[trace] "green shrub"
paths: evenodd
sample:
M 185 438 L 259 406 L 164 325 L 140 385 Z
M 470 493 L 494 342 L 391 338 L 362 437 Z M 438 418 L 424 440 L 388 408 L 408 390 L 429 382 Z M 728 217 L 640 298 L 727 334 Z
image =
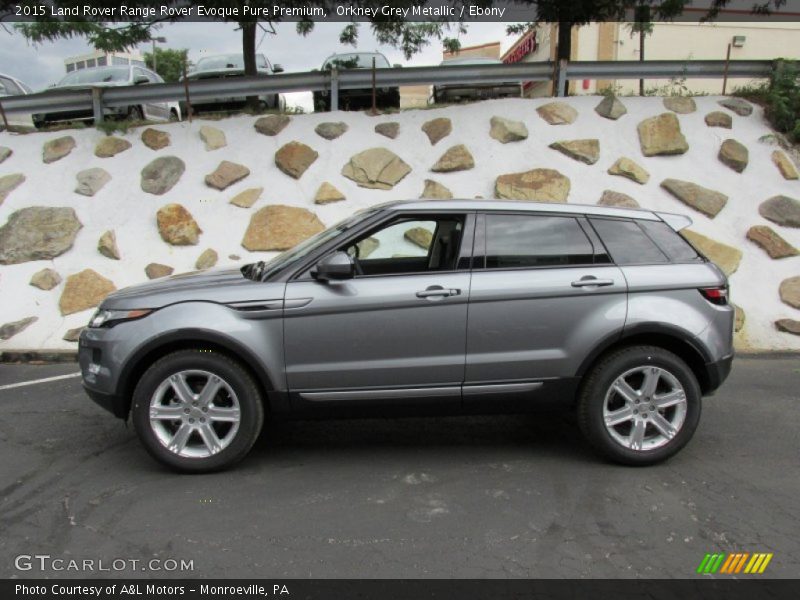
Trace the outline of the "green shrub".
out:
M 775 129 L 787 135 L 791 141 L 796 143 L 800 142 L 800 85 L 798 85 L 798 70 L 796 61 L 780 60 L 776 65 L 771 77 L 769 89 L 767 93 L 765 115 Z

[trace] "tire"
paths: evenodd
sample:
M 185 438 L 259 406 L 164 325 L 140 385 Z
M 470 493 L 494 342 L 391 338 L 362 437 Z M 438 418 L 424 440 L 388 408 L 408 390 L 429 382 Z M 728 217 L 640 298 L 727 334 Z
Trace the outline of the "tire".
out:
M 169 122 L 177 122 L 180 120 L 178 114 L 178 113 L 175 109 L 171 109 L 170 111 Z
M 130 106 L 128 113 L 128 119 L 132 121 L 143 121 L 144 119 L 142 108 L 138 106 Z
M 261 431 L 264 419 L 264 403 L 258 386 L 252 376 L 235 360 L 211 350 L 191 349 L 171 353 L 154 362 L 141 377 L 133 394 L 132 419 L 137 434 L 148 453 L 161 463 L 175 470 L 192 473 L 219 471 L 230 467 L 242 459 L 248 453 Z M 205 387 L 213 382 L 214 392 Z M 203 391 L 209 392 L 208 398 L 204 398 Z
M 578 424 L 587 441 L 604 456 L 620 464 L 642 466 L 658 463 L 674 455 L 688 443 L 697 428 L 701 412 L 701 391 L 695 375 L 683 360 L 667 350 L 653 346 L 633 346 L 616 351 L 603 358 L 591 370 L 584 380 L 578 398 Z

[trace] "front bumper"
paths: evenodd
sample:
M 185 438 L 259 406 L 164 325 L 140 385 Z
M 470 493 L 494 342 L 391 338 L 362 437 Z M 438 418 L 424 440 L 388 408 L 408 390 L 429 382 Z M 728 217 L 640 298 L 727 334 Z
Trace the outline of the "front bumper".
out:
M 128 415 L 129 409 L 128 403 L 122 396 L 101 392 L 90 387 L 84 381 L 83 386 L 84 390 L 91 400 L 106 410 L 110 412 L 115 416 L 122 419 L 126 419 Z
M 117 369 L 112 368 L 113 344 L 108 335 L 111 330 L 86 328 L 81 334 L 79 341 L 78 358 L 84 390 L 93 401 L 119 418 L 126 418 L 129 406 L 127 400 L 118 388 L 118 376 Z
M 705 364 L 706 380 L 703 391 L 705 395 L 712 395 L 723 383 L 727 378 L 731 371 L 734 354 L 730 355 L 719 360 L 719 361 Z

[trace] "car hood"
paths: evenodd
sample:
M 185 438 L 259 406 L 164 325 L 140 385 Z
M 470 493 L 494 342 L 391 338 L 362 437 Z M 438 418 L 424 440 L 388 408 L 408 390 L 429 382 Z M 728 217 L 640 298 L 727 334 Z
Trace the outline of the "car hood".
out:
M 187 79 L 192 80 L 210 78 L 214 78 L 232 76 L 241 76 L 245 73 L 244 69 L 232 68 L 224 68 L 221 69 L 198 71 L 191 72 L 187 74 Z M 270 75 L 269 71 L 265 69 L 258 69 L 258 75 Z
M 239 302 L 282 299 L 285 284 L 253 281 L 244 277 L 238 268 L 226 268 L 195 272 L 185 273 L 131 286 L 112 293 L 102 302 L 102 308 L 124 310 L 159 308 L 181 302 L 211 302 L 225 304 Z
M 44 91 L 47 92 L 57 92 L 62 90 L 79 89 L 103 88 L 128 86 L 132 84 L 127 81 L 122 82 L 105 82 L 87 83 L 55 86 Z

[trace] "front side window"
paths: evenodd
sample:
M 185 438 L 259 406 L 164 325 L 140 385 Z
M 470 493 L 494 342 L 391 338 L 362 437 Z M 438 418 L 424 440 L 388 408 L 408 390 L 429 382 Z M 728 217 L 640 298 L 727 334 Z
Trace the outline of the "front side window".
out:
M 367 276 L 418 273 L 429 271 L 446 271 L 455 270 L 461 246 L 464 223 L 464 215 L 427 216 L 416 217 L 397 217 L 349 243 L 342 249 L 354 259 L 358 276 Z
M 594 250 L 592 245 L 577 220 L 571 217 L 528 215 L 490 215 L 486 215 L 486 268 L 491 269 L 518 268 L 527 268 L 592 264 L 594 260 Z

